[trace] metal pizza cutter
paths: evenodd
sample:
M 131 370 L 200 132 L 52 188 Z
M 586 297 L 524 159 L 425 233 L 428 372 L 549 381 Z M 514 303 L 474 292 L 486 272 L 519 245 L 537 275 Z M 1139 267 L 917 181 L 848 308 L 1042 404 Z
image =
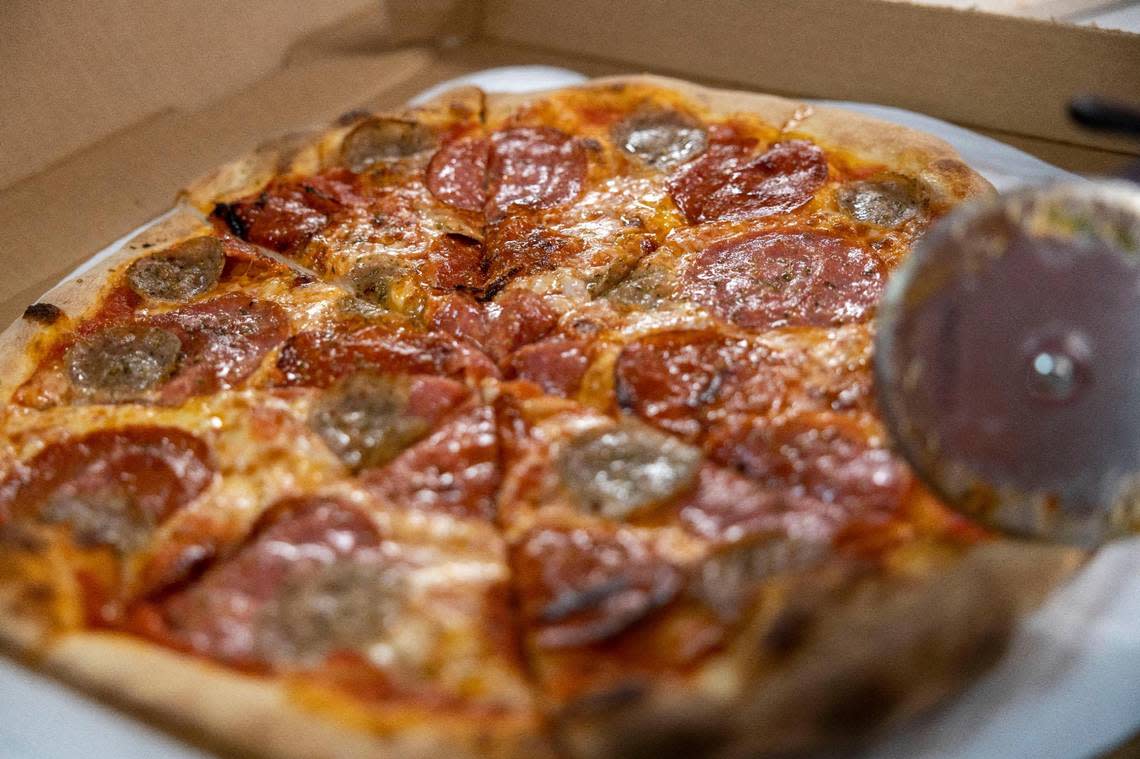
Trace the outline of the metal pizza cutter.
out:
M 959 208 L 934 226 L 890 280 L 880 308 L 875 347 L 875 370 L 880 403 L 897 445 L 923 479 L 952 505 L 982 522 L 1006 532 L 1090 547 L 1119 536 L 1140 532 L 1140 186 L 1121 181 L 1092 181 L 1021 190 Z

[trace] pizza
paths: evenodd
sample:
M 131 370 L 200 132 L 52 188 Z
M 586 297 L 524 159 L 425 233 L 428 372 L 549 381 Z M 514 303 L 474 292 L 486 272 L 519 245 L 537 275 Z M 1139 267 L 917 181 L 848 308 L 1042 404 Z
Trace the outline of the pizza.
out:
M 1080 560 L 1072 551 L 1020 544 L 988 532 L 939 503 L 892 450 L 876 408 L 870 360 L 875 308 L 888 277 L 929 225 L 959 203 L 992 190 L 939 140 L 842 111 L 639 75 L 538 94 L 496 95 L 465 87 L 395 113 L 350 112 L 322 132 L 280 139 L 190 185 L 171 212 L 112 256 L 52 290 L 4 334 L 0 467 L 0 631 L 9 646 L 62 677 L 223 751 L 277 757 L 751 756 L 850 745 L 900 723 L 961 689 L 999 657 L 1016 621 Z

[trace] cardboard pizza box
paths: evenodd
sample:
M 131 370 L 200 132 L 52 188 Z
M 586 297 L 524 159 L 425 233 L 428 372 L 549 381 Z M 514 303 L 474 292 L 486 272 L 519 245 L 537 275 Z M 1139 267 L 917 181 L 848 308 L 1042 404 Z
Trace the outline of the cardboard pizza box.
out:
M 6 231 L 0 249 L 0 325 L 17 318 L 25 306 L 104 245 L 168 209 L 179 186 L 274 135 L 318 126 L 355 107 L 393 107 L 435 83 L 487 67 L 526 63 L 556 64 L 590 75 L 652 71 L 719 85 L 797 96 L 883 103 L 930 114 L 995 137 L 1062 167 L 1082 172 L 1111 172 L 1140 156 L 1140 144 L 1077 130 L 1064 117 L 1068 97 L 1086 91 L 1133 101 L 1140 92 L 1140 35 L 1051 22 L 1047 17 L 1062 10 L 1089 9 L 1101 0 L 988 0 L 995 9 L 1026 11 L 1014 16 L 897 0 L 699 0 L 321 0 L 203 0 L 157 3 L 12 0 L 0 12 L 4 32 L 0 68 L 0 228 Z M 949 6 L 967 6 L 987 0 L 951 0 Z
M 101 247 L 169 207 L 176 190 L 199 174 L 274 135 L 317 126 L 354 107 L 395 105 L 435 82 L 487 67 L 521 63 L 552 63 L 592 75 L 649 70 L 710 83 L 788 95 L 877 102 L 920 111 L 988 134 L 1068 169 L 1109 172 L 1137 156 L 1139 144 L 1079 130 L 1066 120 L 1064 105 L 1074 93 L 1092 92 L 1125 99 L 1140 93 L 1140 35 L 960 9 L 881 0 L 791 0 L 745 3 L 734 0 L 558 0 L 328 0 L 322 3 L 288 0 L 136 4 L 121 0 L 96 4 L 19 0 L 5 7 L 5 44 L 0 47 L 0 146 L 0 226 L 7 232 L 0 253 L 0 321 L 6 324 L 48 287 Z

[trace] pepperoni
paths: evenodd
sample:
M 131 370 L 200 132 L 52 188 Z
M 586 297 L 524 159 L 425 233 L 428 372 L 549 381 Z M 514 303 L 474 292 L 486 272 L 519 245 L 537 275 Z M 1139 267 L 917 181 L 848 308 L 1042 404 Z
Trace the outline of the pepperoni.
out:
M 671 197 L 691 224 L 725 218 L 742 218 L 759 217 L 789 212 L 809 202 L 826 181 L 828 174 L 827 162 L 822 150 L 809 142 L 795 140 L 774 144 L 762 155 L 751 158 L 747 147 L 740 143 L 715 144 L 701 157 L 687 165 L 670 179 L 669 190 Z
M 24 465 L 0 487 L 0 515 L 31 516 L 45 522 L 67 524 L 76 543 L 85 546 L 108 546 L 124 553 L 143 547 L 154 530 L 176 511 L 191 501 L 207 487 L 215 474 L 207 446 L 193 435 L 171 427 L 127 427 L 93 432 L 85 436 L 50 444 Z
M 511 354 L 505 361 L 507 377 L 530 381 L 538 385 L 547 393 L 569 397 L 576 393 L 589 366 L 588 343 L 583 340 L 556 337 L 523 347 Z
M 364 203 L 363 199 L 355 191 L 352 174 L 344 169 L 335 169 L 322 174 L 306 177 L 274 180 L 258 195 L 231 203 L 221 203 L 214 208 L 212 215 L 223 222 L 231 233 L 247 241 L 280 252 L 286 252 L 297 248 L 328 223 L 330 216 L 346 206 Z
M 718 413 L 767 413 L 782 399 L 787 383 L 787 371 L 771 360 L 768 349 L 710 331 L 676 331 L 652 335 L 632 341 L 622 349 L 615 366 L 616 393 L 619 404 L 657 426 L 691 440 L 697 440 Z
M 487 166 L 488 214 L 492 219 L 513 206 L 521 205 L 530 208 L 549 208 L 566 204 L 574 200 L 581 192 L 587 169 L 585 152 L 579 142 L 558 129 L 545 127 L 521 127 L 497 132 L 491 136 L 492 147 Z
M 534 528 L 512 550 L 513 571 L 519 586 L 523 613 L 537 646 L 550 649 L 581 647 L 600 643 L 616 637 L 674 599 L 682 585 L 680 571 L 655 553 L 653 548 L 629 531 L 604 532 L 581 529 L 570 531 Z
M 483 138 L 464 138 L 445 143 L 431 159 L 427 171 L 426 184 L 433 195 L 443 203 L 464 210 L 481 212 L 486 204 L 486 177 L 491 142 Z
M 482 345 L 487 337 L 489 326 L 483 305 L 476 301 L 472 296 L 465 293 L 455 293 L 444 298 L 433 313 L 429 329 L 430 333 L 440 332 L 469 341 L 477 345 Z
M 259 301 L 240 293 L 229 293 L 214 299 L 194 304 L 151 318 L 149 323 L 177 334 L 181 340 L 182 352 L 178 370 L 161 389 L 161 400 L 175 404 L 189 396 L 207 394 L 238 385 L 258 368 L 265 355 L 284 340 L 288 333 L 288 318 L 281 306 L 269 301 Z
M 523 216 L 515 215 L 491 225 L 488 229 L 484 243 L 486 254 L 486 289 L 491 295 L 499 291 L 515 276 L 527 276 L 551 270 L 563 265 L 580 255 L 586 245 L 582 240 L 557 233 Z
M 784 501 L 779 495 L 736 473 L 710 463 L 706 463 L 701 467 L 694 491 L 677 505 L 676 512 L 679 522 L 692 533 L 713 541 L 730 542 L 749 536 L 778 530 L 781 526 L 781 515 L 785 510 Z
M 385 464 L 428 433 L 445 414 L 469 394 L 462 384 L 444 378 L 379 375 L 369 372 L 358 372 L 343 377 L 323 394 L 310 414 L 309 423 L 341 461 L 353 472 Z
M 507 292 L 496 302 L 487 306 L 488 331 L 482 347 L 495 361 L 500 361 L 519 348 L 537 341 L 554 329 L 558 322 L 558 313 L 540 296 L 532 291 L 519 289 Z
M 427 255 L 430 267 L 430 280 L 433 287 L 445 290 L 463 290 L 473 292 L 482 291 L 484 284 L 483 261 L 483 249 L 478 241 L 460 234 L 449 233 L 436 238 L 429 249 Z
M 196 582 L 150 604 L 153 615 L 135 615 L 144 619 L 158 617 L 149 624 L 151 633 L 197 653 L 239 665 L 316 666 L 336 651 L 359 649 L 382 637 L 399 607 L 400 587 L 398 576 L 380 551 L 381 538 L 374 524 L 361 512 L 333 498 L 308 497 L 285 500 L 272 507 L 258 524 L 248 542 L 231 557 L 209 568 Z
M 793 498 L 808 498 L 822 504 L 819 510 L 845 522 L 852 516 L 881 516 L 897 511 L 910 485 L 910 476 L 905 466 L 888 450 L 870 443 L 866 435 L 850 417 L 828 413 L 804 415 L 779 424 L 763 419 L 753 419 L 717 430 L 709 440 L 709 449 L 714 459 L 734 468 L 767 488 L 780 491 Z
M 497 370 L 484 355 L 460 341 L 445 335 L 415 333 L 378 326 L 368 326 L 352 332 L 303 332 L 292 337 L 284 344 L 277 365 L 285 385 L 326 387 L 342 376 L 361 370 L 390 373 L 430 374 L 458 379 L 469 378 L 475 380 L 497 375 Z
M 757 329 L 786 326 L 835 325 L 864 319 L 869 315 L 881 294 L 885 283 L 881 264 L 865 249 L 842 238 L 812 231 L 750 233 L 711 245 L 689 262 L 682 275 L 682 293 L 740 326 Z
M 484 212 L 488 218 L 496 218 L 512 207 L 551 208 L 571 202 L 580 194 L 587 171 L 585 152 L 577 140 L 552 127 L 520 127 L 494 133 L 490 138 L 465 138 L 447 143 L 433 157 L 427 169 L 427 186 L 434 196 L 444 203 L 463 210 Z
M 399 507 L 490 520 L 495 517 L 495 496 L 500 478 L 498 447 L 493 410 L 489 407 L 481 406 L 459 414 L 445 423 L 420 442 L 409 448 L 385 467 L 364 472 L 361 480 L 378 496 Z

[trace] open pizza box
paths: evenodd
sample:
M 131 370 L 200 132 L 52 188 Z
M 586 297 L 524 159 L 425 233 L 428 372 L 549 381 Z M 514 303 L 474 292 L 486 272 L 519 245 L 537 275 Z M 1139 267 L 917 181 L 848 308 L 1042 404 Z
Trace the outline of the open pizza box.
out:
M 324 124 L 352 109 L 394 107 L 444 81 L 496 67 L 526 65 L 562 67 L 588 76 L 649 71 L 711 84 L 799 97 L 882 104 L 936 117 L 1007 144 L 1069 172 L 1109 174 L 1140 157 L 1140 143 L 1080 130 L 1067 120 L 1066 104 L 1073 94 L 1091 93 L 1128 100 L 1140 93 L 1140 35 L 1027 18 L 879 0 L 764 2 L 656 0 L 488 0 L 481 2 L 372 0 L 201 2 L 186 4 L 92 6 L 46 0 L 10 7 L 0 59 L 5 107 L 0 127 L 0 221 L 7 242 L 0 250 L 0 321 L 7 325 L 41 294 L 99 250 L 167 210 L 178 187 L 273 136 Z M 877 755 L 1065 757 L 1102 752 L 1140 730 L 1140 544 L 1115 546 L 1030 623 L 1003 665 L 950 709 L 879 749 Z M 146 755 L 199 756 L 200 751 L 109 713 L 0 660 L 0 756 Z M 1042 663 L 1031 654 L 1044 635 L 1063 642 L 1052 661 Z

